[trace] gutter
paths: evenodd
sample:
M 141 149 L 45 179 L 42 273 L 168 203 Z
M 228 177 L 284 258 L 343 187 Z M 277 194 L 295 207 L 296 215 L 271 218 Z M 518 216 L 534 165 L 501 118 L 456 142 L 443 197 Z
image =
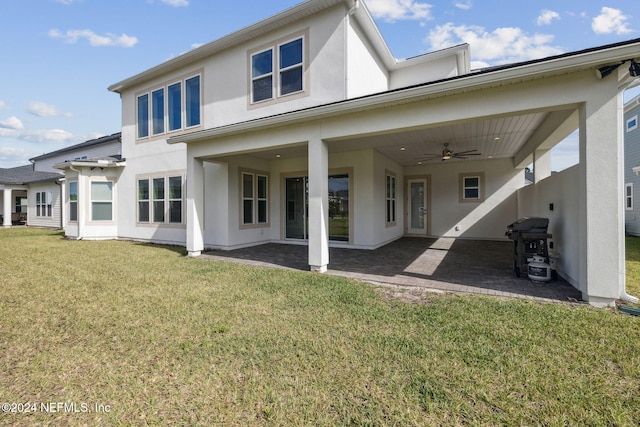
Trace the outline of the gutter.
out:
M 463 90 L 473 90 L 496 85 L 503 85 L 515 80 L 522 81 L 545 75 L 557 75 L 572 71 L 585 70 L 623 59 L 637 57 L 640 38 L 630 41 L 551 57 L 540 60 L 536 60 L 479 70 L 466 75 L 456 76 L 417 85 L 340 101 L 276 115 L 204 130 L 172 137 L 167 140 L 167 144 L 185 143 L 234 134 L 256 129 L 274 127 L 294 122 L 315 120 L 352 112 L 432 98 L 440 95 L 445 92 L 452 93 Z

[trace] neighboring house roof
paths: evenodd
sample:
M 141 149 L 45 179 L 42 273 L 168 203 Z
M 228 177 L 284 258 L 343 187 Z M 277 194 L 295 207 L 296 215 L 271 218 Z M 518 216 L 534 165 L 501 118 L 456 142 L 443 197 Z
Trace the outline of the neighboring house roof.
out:
M 174 136 L 168 139 L 168 144 L 196 141 L 217 136 L 233 134 L 261 127 L 277 126 L 292 121 L 311 120 L 345 113 L 349 111 L 358 111 L 428 98 L 442 95 L 443 91 L 450 94 L 466 91 L 472 88 L 478 89 L 504 85 L 508 82 L 530 80 L 581 70 L 596 69 L 601 66 L 620 61 L 620 58 L 637 58 L 640 42 L 639 38 L 631 40 L 533 60 L 480 69 L 470 73 L 410 86 L 320 105 L 237 123 Z
M 54 172 L 38 172 L 33 170 L 33 165 L 27 165 L 23 166 L 5 169 L 0 167 L 0 184 L 9 185 L 23 185 L 41 182 L 54 181 L 64 178 L 62 174 Z
M 32 162 L 52 157 L 67 152 L 89 147 L 96 145 L 117 141 L 120 142 L 121 140 L 121 133 L 119 132 L 111 135 L 98 138 L 86 141 L 78 144 L 63 148 L 58 150 L 43 154 L 39 156 L 31 158 L 30 161 Z

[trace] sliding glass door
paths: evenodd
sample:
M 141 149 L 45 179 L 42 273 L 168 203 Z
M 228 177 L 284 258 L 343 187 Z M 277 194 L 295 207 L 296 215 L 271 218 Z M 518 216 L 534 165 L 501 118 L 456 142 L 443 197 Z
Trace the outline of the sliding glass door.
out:
M 304 240 L 308 239 L 308 176 L 285 178 L 285 238 L 290 239 L 299 239 Z M 328 180 L 329 188 L 329 239 L 336 241 L 349 241 L 349 174 L 344 174 L 330 175 Z

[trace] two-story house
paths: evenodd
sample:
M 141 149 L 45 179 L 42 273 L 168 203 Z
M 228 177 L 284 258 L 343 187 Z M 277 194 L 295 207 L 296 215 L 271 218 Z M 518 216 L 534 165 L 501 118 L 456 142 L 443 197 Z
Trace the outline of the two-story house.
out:
M 64 224 L 67 235 L 98 238 L 116 237 L 185 245 L 190 255 L 197 256 L 207 248 L 231 249 L 271 242 L 307 245 L 310 269 L 324 272 L 329 264 L 329 245 L 372 250 L 404 236 L 429 236 L 474 239 L 504 239 L 506 226 L 522 216 L 549 216 L 555 251 L 560 254 L 558 271 L 593 304 L 610 304 L 618 298 L 626 298 L 624 279 L 624 225 L 622 171 L 622 91 L 635 77 L 628 66 L 640 56 L 640 39 L 547 58 L 474 71 L 470 70 L 467 44 L 399 61 L 390 53 L 364 3 L 358 0 L 309 0 L 108 87 L 122 98 L 122 150 L 127 164 L 115 161 L 91 164 L 63 164 L 68 184 L 77 187 L 77 218 Z M 580 135 L 580 164 L 561 173 L 550 175 L 550 149 L 578 128 Z M 523 169 L 534 163 L 534 184 L 524 187 Z

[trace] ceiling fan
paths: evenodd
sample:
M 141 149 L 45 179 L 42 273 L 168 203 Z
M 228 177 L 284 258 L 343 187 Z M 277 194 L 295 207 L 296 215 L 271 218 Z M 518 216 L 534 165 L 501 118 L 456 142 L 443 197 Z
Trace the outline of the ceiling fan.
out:
M 436 158 L 440 157 L 442 161 L 449 160 L 453 158 L 458 159 L 465 159 L 469 156 L 477 156 L 482 154 L 478 153 L 476 149 L 463 151 L 459 152 L 454 152 L 448 148 L 449 143 L 444 143 L 444 148 L 440 154 L 425 153 L 427 157 L 420 160 L 432 160 Z

